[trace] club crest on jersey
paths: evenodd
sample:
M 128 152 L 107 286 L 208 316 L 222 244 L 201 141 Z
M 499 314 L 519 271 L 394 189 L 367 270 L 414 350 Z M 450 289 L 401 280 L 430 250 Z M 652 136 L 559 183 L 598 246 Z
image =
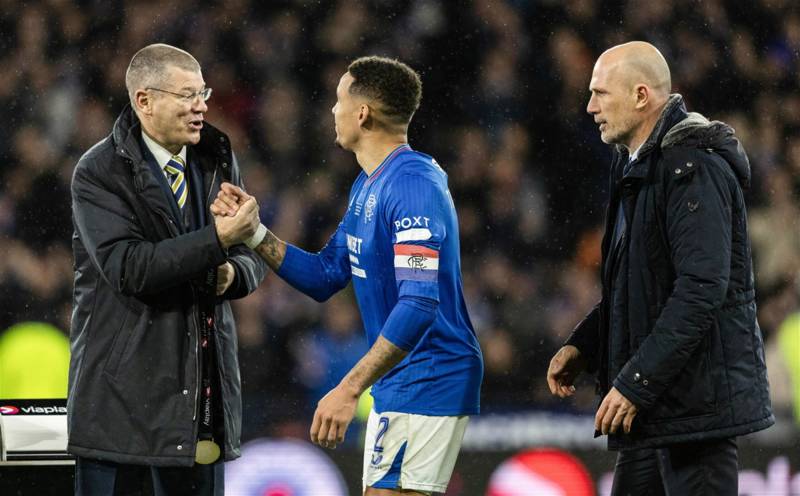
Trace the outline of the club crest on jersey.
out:
M 423 270 L 427 268 L 425 262 L 429 259 L 422 253 L 414 253 L 408 257 L 407 263 L 410 268 L 414 270 Z
M 365 223 L 370 222 L 374 214 L 374 210 L 377 205 L 377 199 L 375 194 L 370 194 L 366 202 L 364 209 L 365 219 Z
M 436 281 L 438 277 L 439 255 L 438 251 L 424 246 L 403 244 L 394 244 L 395 264 L 394 262 L 396 280 L 430 281 L 431 282 Z

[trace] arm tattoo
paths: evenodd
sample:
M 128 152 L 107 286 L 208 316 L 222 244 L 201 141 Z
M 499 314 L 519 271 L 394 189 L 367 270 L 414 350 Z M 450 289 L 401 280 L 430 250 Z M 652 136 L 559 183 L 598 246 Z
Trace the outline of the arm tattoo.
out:
M 408 352 L 396 346 L 386 339 L 380 334 L 376 342 L 368 352 L 351 370 L 345 377 L 342 382 L 346 384 L 360 395 L 365 390 L 405 358 Z
M 268 229 L 267 233 L 262 242 L 256 247 L 255 251 L 265 260 L 272 270 L 277 271 L 283 262 L 286 252 L 286 243 L 278 238 Z

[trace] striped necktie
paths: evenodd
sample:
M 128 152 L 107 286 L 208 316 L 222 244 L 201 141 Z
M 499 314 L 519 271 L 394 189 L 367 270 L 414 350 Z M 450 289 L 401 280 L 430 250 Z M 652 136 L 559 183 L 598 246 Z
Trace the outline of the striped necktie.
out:
M 180 156 L 174 155 L 165 166 L 165 169 L 169 177 L 170 186 L 177 203 L 181 210 L 182 210 L 186 202 L 187 194 L 187 188 L 185 176 L 185 162 Z

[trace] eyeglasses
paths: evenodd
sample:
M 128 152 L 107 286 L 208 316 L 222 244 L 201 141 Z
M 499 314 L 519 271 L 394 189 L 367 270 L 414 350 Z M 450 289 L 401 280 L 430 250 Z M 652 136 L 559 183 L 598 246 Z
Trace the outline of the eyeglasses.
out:
M 200 97 L 203 101 L 207 101 L 210 97 L 212 92 L 212 88 L 205 88 L 201 90 L 188 94 L 184 93 L 179 93 L 157 88 L 152 87 L 148 87 L 144 90 L 153 90 L 162 92 L 170 94 L 179 98 L 182 102 L 189 103 L 194 102 L 197 97 Z

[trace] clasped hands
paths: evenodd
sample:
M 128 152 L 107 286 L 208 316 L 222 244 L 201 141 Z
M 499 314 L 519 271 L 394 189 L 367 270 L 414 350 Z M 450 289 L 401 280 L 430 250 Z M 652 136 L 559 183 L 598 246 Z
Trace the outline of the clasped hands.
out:
M 227 183 L 223 183 L 220 192 L 210 208 L 214 218 L 214 222 L 218 238 L 222 247 L 226 250 L 232 246 L 243 242 L 253 236 L 259 224 L 258 207 L 256 200 L 234 185 Z M 231 262 L 226 262 L 217 268 L 217 278 L 216 295 L 222 295 L 230 287 L 235 277 L 235 270 Z
M 551 360 L 547 374 L 547 382 L 552 394 L 561 398 L 571 397 L 575 393 L 574 381 L 586 365 L 585 360 L 575 346 L 567 345 L 559 350 Z M 616 433 L 621 425 L 625 433 L 630 433 L 633 421 L 639 409 L 613 386 L 603 400 L 595 416 L 595 430 L 600 432 L 604 435 Z
M 253 236 L 260 223 L 258 205 L 254 197 L 250 196 L 240 188 L 229 183 L 222 183 L 221 187 L 216 199 L 210 207 L 211 212 L 214 216 L 214 221 L 218 237 L 223 248 L 227 249 L 236 244 L 242 243 Z

